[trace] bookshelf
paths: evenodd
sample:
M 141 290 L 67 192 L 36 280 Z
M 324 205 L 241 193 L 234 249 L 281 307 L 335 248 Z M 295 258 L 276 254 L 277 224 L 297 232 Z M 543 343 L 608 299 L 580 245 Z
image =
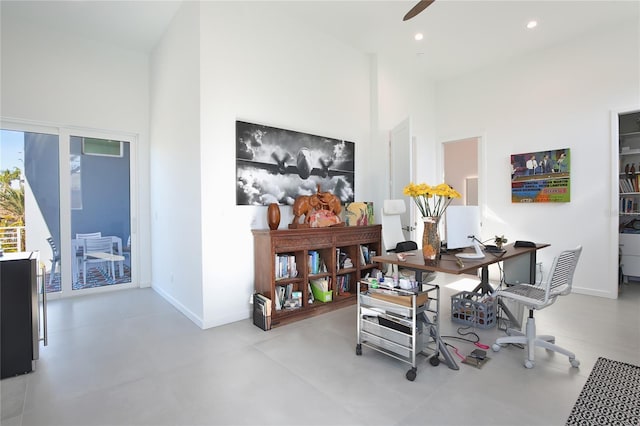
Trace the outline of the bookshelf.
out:
M 271 326 L 275 327 L 294 321 L 331 311 L 357 302 L 356 288 L 358 281 L 375 268 L 379 268 L 379 264 L 369 261 L 374 253 L 381 254 L 381 225 L 286 229 L 270 230 L 266 229 L 252 230 L 254 241 L 254 290 L 272 300 L 271 319 Z M 301 292 L 301 306 L 297 307 L 277 309 L 275 302 L 278 293 L 283 287 L 285 293 Z M 328 289 L 324 302 L 317 299 L 311 301 L 312 291 L 309 286 L 311 281 L 327 283 Z
M 640 277 L 640 112 L 619 115 L 619 217 L 619 267 L 622 281 L 629 276 Z

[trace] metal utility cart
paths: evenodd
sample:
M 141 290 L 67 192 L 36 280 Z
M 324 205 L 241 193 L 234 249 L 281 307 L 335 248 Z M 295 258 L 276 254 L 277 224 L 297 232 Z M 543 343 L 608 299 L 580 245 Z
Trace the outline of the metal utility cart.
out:
M 406 378 L 411 381 L 415 380 L 417 373 L 417 354 L 426 355 L 431 365 L 436 366 L 440 363 L 439 355 L 443 344 L 440 338 L 438 321 L 440 292 L 439 286 L 427 284 L 418 285 L 415 290 L 390 289 L 383 287 L 374 288 L 374 283 L 365 280 L 358 282 L 357 305 L 358 314 L 356 355 L 361 355 L 363 345 L 411 365 L 411 369 L 407 371 Z M 449 352 L 444 352 L 446 360 Z

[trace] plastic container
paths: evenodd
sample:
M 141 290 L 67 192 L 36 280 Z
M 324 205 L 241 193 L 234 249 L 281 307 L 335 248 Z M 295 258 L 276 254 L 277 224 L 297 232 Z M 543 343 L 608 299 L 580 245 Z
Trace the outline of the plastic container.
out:
M 496 309 L 497 301 L 488 295 L 484 295 L 477 293 L 464 291 L 454 294 L 451 298 L 451 315 L 454 322 L 485 329 L 495 326 L 496 322 Z
M 311 284 L 311 289 L 315 300 L 317 300 L 323 302 L 331 302 L 332 300 L 332 292 L 331 290 L 327 291 L 326 292 L 319 289 L 315 286 Z

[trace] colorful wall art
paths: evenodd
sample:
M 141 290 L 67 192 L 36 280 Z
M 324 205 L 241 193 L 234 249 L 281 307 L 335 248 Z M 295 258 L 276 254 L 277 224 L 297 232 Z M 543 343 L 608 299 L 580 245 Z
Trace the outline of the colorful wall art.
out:
M 520 203 L 565 202 L 570 202 L 570 148 L 560 149 L 511 155 L 511 175 L 512 203 Z
M 355 144 L 351 142 L 236 120 L 236 189 L 238 205 L 267 205 L 274 202 L 283 205 L 292 205 L 298 196 L 315 194 L 319 190 L 337 195 L 342 204 L 354 201 L 354 172 Z
M 373 202 L 354 202 L 345 204 L 345 221 L 348 226 L 357 226 L 374 225 L 374 215 Z

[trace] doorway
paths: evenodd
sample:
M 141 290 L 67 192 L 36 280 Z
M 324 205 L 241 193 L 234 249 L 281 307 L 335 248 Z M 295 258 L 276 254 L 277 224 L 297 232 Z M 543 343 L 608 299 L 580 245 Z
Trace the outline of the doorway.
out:
M 451 205 L 465 205 L 480 206 L 480 192 L 479 161 L 480 137 L 472 137 L 463 139 L 444 142 L 442 143 L 443 157 L 443 171 L 444 181 L 458 191 L 462 196 L 461 198 L 452 200 Z
M 390 162 L 389 199 L 408 199 L 403 193 L 404 186 L 415 180 L 415 170 L 414 163 L 415 141 L 412 135 L 411 128 L 411 119 L 408 117 L 391 130 L 389 136 L 389 142 Z M 406 205 L 406 209 L 405 213 L 401 215 L 401 223 L 405 241 L 416 241 L 415 237 L 416 225 L 415 210 L 413 205 Z
M 462 194 L 462 198 L 452 200 L 451 205 L 479 205 L 479 163 L 478 159 L 479 137 L 467 138 L 469 139 L 456 140 L 443 143 L 444 181 Z
M 13 220 L 14 232 L 22 233 L 22 247 L 16 246 L 13 250 L 37 251 L 46 270 L 45 277 L 47 293 L 55 298 L 108 289 L 133 287 L 136 281 L 135 254 L 131 236 L 136 234 L 132 230 L 132 158 L 134 137 L 128 136 L 64 129 L 3 122 L 1 127 L 0 170 L 4 177 L 19 176 L 7 185 L 3 182 L 3 189 L 14 187 L 21 197 L 21 220 Z M 112 246 L 104 252 L 85 252 L 83 242 L 77 239 L 76 233 L 100 232 L 113 240 Z M 5 210 L 6 205 L 3 198 L 3 237 L 8 231 Z M 2 238 L 3 247 L 10 249 L 7 238 Z

